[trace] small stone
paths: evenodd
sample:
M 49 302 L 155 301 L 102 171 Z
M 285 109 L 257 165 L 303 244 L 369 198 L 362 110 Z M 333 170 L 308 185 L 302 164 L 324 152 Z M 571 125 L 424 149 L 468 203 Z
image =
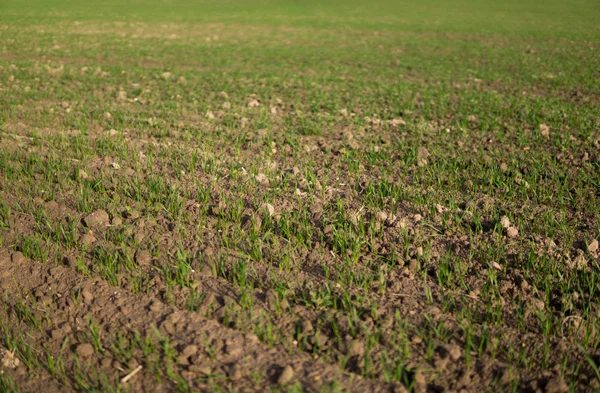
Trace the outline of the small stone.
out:
M 14 264 L 22 264 L 27 262 L 27 258 L 21 252 L 17 251 L 18 252 L 14 252 L 11 256 L 11 260 L 13 263 Z
M 93 355 L 94 351 L 94 347 L 90 344 L 89 343 L 85 343 L 78 346 L 77 345 L 76 351 L 77 355 L 84 358 Z
M 107 120 L 111 119 L 112 117 L 111 113 L 109 112 L 105 112 L 104 114 L 104 118 Z
M 550 133 L 550 131 L 549 127 L 545 124 L 540 124 L 539 127 L 540 132 L 542 136 L 547 137 L 549 137 Z
M 500 223 L 503 228 L 508 229 L 511 225 L 509 218 L 506 216 L 502 216 L 500 220 Z
M 280 385 L 284 385 L 291 381 L 294 377 L 295 373 L 291 366 L 287 365 L 283 370 L 278 378 L 277 383 Z
M 108 226 L 110 222 L 109 214 L 103 210 L 98 210 L 84 218 L 84 222 L 88 228 L 102 228 Z
M 599 247 L 599 243 L 598 240 L 595 239 L 589 243 L 587 247 L 587 250 L 592 253 L 596 252 L 597 251 Z
M 511 226 L 506 229 L 507 235 L 510 238 L 516 238 L 519 236 L 519 232 L 518 232 L 517 228 Z

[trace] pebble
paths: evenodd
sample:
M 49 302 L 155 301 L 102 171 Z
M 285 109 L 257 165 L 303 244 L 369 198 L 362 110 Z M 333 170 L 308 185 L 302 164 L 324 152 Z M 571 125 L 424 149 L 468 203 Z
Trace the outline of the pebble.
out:
M 589 243 L 587 247 L 588 251 L 593 253 L 597 251 L 599 248 L 599 244 L 598 240 L 595 239 Z
M 508 229 L 511 225 L 509 218 L 506 216 L 502 216 L 500 220 L 500 223 L 503 228 Z

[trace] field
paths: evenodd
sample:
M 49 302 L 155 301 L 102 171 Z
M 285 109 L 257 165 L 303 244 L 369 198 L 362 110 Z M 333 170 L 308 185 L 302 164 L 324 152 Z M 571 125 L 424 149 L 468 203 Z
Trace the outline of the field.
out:
M 0 8 L 0 392 L 341 392 L 591 392 L 600 390 L 600 6 L 595 0 L 423 0 L 221 0 L 2 0 Z

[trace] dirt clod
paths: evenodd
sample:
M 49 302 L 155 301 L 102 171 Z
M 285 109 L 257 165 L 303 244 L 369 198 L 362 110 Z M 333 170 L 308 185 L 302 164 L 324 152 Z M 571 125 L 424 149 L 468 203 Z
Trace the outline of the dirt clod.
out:
M 82 236 L 81 237 L 79 241 L 82 246 L 88 246 L 92 244 L 96 241 L 96 239 L 92 233 L 90 231 Z
M 87 290 L 83 290 L 81 293 L 82 298 L 86 301 L 89 302 L 93 300 L 94 298 L 94 296 L 91 291 Z
M 227 344 L 226 348 L 226 352 L 228 355 L 233 357 L 237 357 L 242 354 L 243 350 L 243 347 L 241 343 L 237 342 L 232 342 Z
M 417 156 L 417 165 L 420 167 L 426 166 L 428 164 L 428 160 L 427 160 L 430 155 L 430 153 L 425 147 L 421 147 L 418 149 Z
M 592 253 L 595 253 L 599 248 L 599 244 L 598 240 L 594 239 L 587 245 L 587 250 Z
M 518 229 L 512 226 L 510 226 L 506 229 L 506 233 L 509 238 L 517 238 L 519 235 Z
M 500 220 L 500 222 L 501 226 L 505 229 L 508 229 L 511 225 L 509 218 L 506 216 L 502 216 Z
M 240 363 L 234 363 L 230 368 L 228 372 L 228 375 L 231 380 L 234 381 L 240 380 L 243 376 L 243 371 L 242 373 L 243 368 L 238 364 Z
M 150 253 L 145 250 L 141 250 L 136 253 L 136 261 L 139 266 L 146 266 L 150 264 L 152 258 Z
M 442 346 L 443 349 L 447 354 L 453 361 L 457 361 L 461 356 L 462 351 L 460 346 L 455 344 L 447 344 Z
M 279 376 L 276 382 L 280 385 L 284 385 L 288 383 L 294 378 L 295 374 L 295 373 L 292 367 L 288 365 L 283 370 Z
M 569 391 L 569 387 L 563 378 L 559 376 L 558 376 L 549 380 L 546 386 L 545 391 L 547 393 L 565 393 Z
M 21 252 L 17 251 L 12 254 L 11 259 L 14 264 L 20 264 L 27 261 L 27 258 Z
M 14 352 L 4 349 L 0 349 L 0 361 L 3 368 L 14 369 L 15 369 L 19 366 L 21 362 L 20 361 L 16 356 Z
M 347 344 L 349 355 L 354 356 L 360 357 L 364 355 L 365 351 L 365 345 L 364 341 L 356 339 L 352 340 L 349 340 L 348 344 Z
M 85 225 L 89 228 L 95 228 L 97 229 L 105 227 L 110 224 L 110 220 L 109 216 L 107 212 L 103 210 L 97 210 L 84 218 Z
M 89 357 L 94 354 L 94 348 L 92 344 L 86 343 L 84 343 L 77 346 L 76 351 L 77 355 L 84 358 Z

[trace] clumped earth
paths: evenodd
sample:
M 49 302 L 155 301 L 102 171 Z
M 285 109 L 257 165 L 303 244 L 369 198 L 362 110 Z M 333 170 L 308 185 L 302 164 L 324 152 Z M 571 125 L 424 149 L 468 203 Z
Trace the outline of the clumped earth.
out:
M 0 392 L 132 391 L 431 392 L 584 392 L 600 390 L 600 29 L 600 14 L 594 1 L 437 2 L 363 1 L 258 2 L 94 1 L 6 1 L 0 8 L 0 220 Z

